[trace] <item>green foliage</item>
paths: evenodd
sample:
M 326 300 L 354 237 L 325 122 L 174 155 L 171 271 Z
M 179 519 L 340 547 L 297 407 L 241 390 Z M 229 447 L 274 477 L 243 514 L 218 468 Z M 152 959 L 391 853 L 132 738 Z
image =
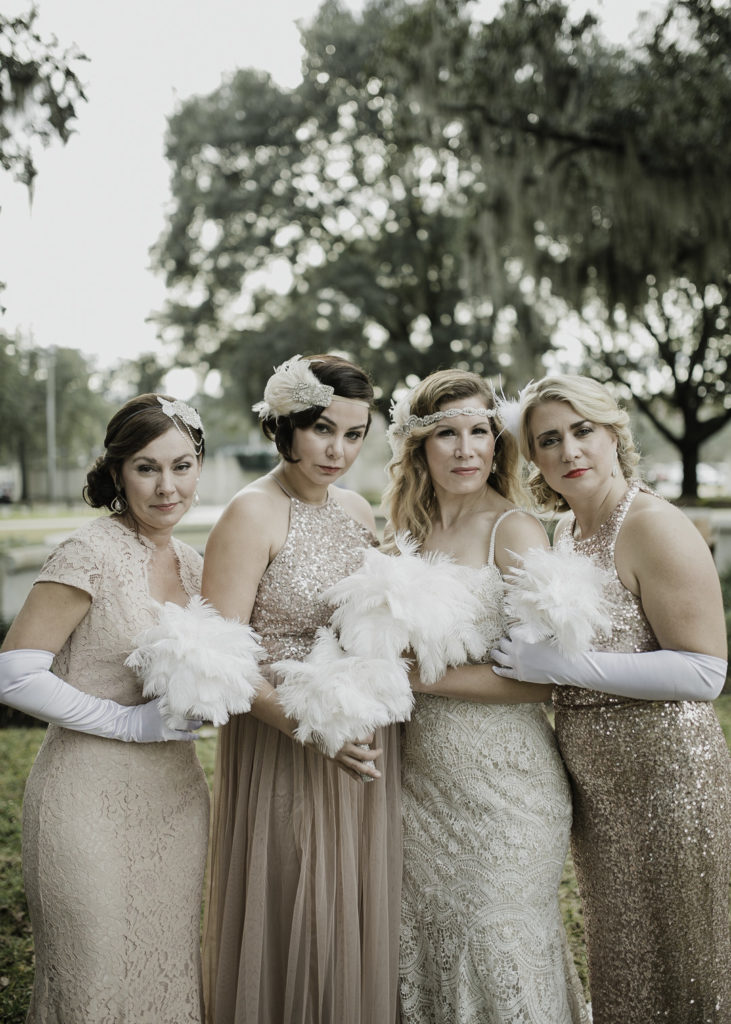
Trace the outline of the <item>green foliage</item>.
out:
M 78 74 L 78 64 L 87 58 L 75 48 L 61 49 L 55 37 L 44 39 L 36 31 L 37 8 L 32 5 L 27 14 L 11 18 L 0 12 L 0 165 L 20 181 L 31 188 L 36 172 L 33 148 L 39 143 L 46 147 L 55 137 L 66 143 L 71 134 L 79 102 L 86 99 Z
M 48 391 L 52 392 L 55 409 L 56 448 L 59 467 L 88 466 L 101 445 L 110 408 L 103 396 L 92 384 L 92 369 L 86 357 L 78 350 L 66 348 L 46 350 L 0 335 L 0 461 L 15 462 L 20 466 L 23 483 L 21 501 L 32 501 L 30 469 L 44 467 L 47 454 Z
M 706 0 L 670 0 L 666 14 L 633 49 L 607 45 L 590 15 L 574 19 L 559 0 L 510 0 L 490 23 L 477 21 L 468 0 L 370 0 L 358 15 L 328 0 L 303 32 L 303 83 L 287 92 L 260 71 L 239 71 L 211 95 L 188 99 L 170 120 L 166 150 L 172 166 L 172 215 L 153 257 L 167 276 L 170 298 L 159 318 L 163 336 L 223 375 L 225 397 L 247 407 L 256 399 L 273 364 L 297 351 L 341 350 L 366 364 L 386 396 L 400 380 L 454 364 L 519 383 L 540 373 L 555 325 L 573 311 L 584 321 L 588 373 L 620 382 L 683 455 L 688 493 L 694 493 L 698 446 L 731 417 L 728 365 L 731 197 L 724 184 L 731 155 L 729 50 L 731 12 Z

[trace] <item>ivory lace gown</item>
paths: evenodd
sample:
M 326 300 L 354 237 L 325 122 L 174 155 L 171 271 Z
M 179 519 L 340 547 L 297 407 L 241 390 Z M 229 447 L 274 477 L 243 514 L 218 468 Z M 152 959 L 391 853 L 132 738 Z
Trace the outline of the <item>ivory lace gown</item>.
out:
M 401 875 L 398 727 L 377 731 L 375 744 L 383 749 L 380 780 L 365 784 L 349 778 L 336 764 L 249 715 L 233 717 L 220 731 L 215 780 L 210 878 L 204 937 L 207 1020 L 213 1024 L 394 1024 L 397 1018 L 399 902 Z M 332 610 L 319 596 L 324 589 L 358 567 L 364 549 L 375 542 L 370 532 L 348 516 L 333 495 L 321 506 L 311 506 L 291 496 L 290 525 L 286 542 L 261 579 L 251 621 L 272 661 L 303 658 L 309 652 L 317 628 L 328 623 Z
M 711 702 L 635 700 L 572 687 L 554 688 L 557 737 L 570 775 L 574 796 L 573 857 L 583 905 L 594 1024 L 729 1024 L 731 1020 L 731 945 L 729 941 L 729 879 L 731 872 L 731 757 Z M 611 573 L 612 633 L 596 649 L 639 653 L 659 648 L 640 602 L 619 580 L 614 561 L 615 545 L 625 517 L 640 485 L 634 483 L 607 521 L 589 538 L 574 541 L 568 530 L 560 539 Z
M 402 795 L 404 842 L 400 978 L 402 1024 L 578 1024 L 589 1020 L 579 982 L 568 949 L 558 903 L 558 891 L 569 842 L 571 807 L 568 781 L 545 710 L 541 705 L 483 705 L 418 693 L 410 722 L 405 724 L 402 751 Z M 494 562 L 495 523 L 487 565 L 481 570 L 464 567 L 465 583 L 483 591 L 486 633 L 496 641 L 505 634 L 501 576 Z
M 200 945 L 200 912 L 208 826 L 208 787 L 192 742 L 136 744 L 100 738 L 50 725 L 27 781 L 23 810 L 23 871 L 35 943 L 36 972 L 28 1022 L 43 1024 L 196 1024 L 202 1020 Z M 90 522 L 58 547 L 45 564 L 37 581 L 60 582 L 82 589 L 93 597 L 90 610 L 56 657 L 53 671 L 78 689 L 128 705 L 141 702 L 140 682 L 124 664 L 136 634 L 153 623 L 160 605 L 148 594 L 146 568 L 152 547 L 111 516 Z M 200 591 L 201 558 L 194 550 L 173 539 L 181 580 L 189 596 Z

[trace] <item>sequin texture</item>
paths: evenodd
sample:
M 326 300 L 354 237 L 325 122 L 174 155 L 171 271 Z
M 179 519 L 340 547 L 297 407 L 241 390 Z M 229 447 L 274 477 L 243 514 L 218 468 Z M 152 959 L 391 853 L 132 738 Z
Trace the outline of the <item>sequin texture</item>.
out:
M 731 956 L 728 895 L 731 870 L 731 758 L 712 703 L 635 700 L 561 686 L 554 691 L 557 739 L 571 778 L 574 803 L 572 852 L 583 903 L 594 1024 L 729 1024 L 731 1020 Z M 563 541 L 612 572 L 612 632 L 596 648 L 621 652 L 648 652 L 659 647 L 638 599 L 619 581 L 614 563 L 615 541 L 640 484 L 634 483 L 602 528 L 585 540 L 575 540 L 567 530 Z

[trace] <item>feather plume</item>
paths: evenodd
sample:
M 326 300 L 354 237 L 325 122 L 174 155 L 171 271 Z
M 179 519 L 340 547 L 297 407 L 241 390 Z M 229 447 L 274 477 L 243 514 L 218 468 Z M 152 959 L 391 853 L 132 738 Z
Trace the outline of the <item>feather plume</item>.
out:
M 143 696 L 161 698 L 161 710 L 167 720 L 182 718 L 210 721 L 217 726 L 225 724 L 231 714 L 247 712 L 263 679 L 257 664 L 264 653 L 252 628 L 236 620 L 225 619 L 201 598 L 194 595 L 185 609 L 169 601 L 162 607 L 157 624 L 142 632 L 135 640 L 136 648 L 124 662 L 143 679 Z
M 411 404 L 412 390 L 402 392 L 398 398 L 393 397 L 390 404 L 390 418 L 391 422 L 387 429 L 386 435 L 394 456 L 398 453 L 403 443 L 403 429 L 411 413 Z
M 519 556 L 521 564 L 505 576 L 505 610 L 511 620 L 510 633 L 528 642 L 537 642 L 548 639 L 569 656 L 588 650 L 597 637 L 611 630 L 610 608 L 604 589 L 610 576 L 584 555 L 566 548 L 557 547 L 553 549 L 534 548 Z
M 519 391 L 517 399 L 506 397 L 503 391 L 496 395 L 495 404 L 498 416 L 503 429 L 507 431 L 519 444 L 523 397 L 527 386 Z
M 262 419 L 272 416 L 277 417 L 299 412 L 317 405 L 328 406 L 334 393 L 334 388 L 321 382 L 311 370 L 309 361 L 300 355 L 295 355 L 277 367 L 265 386 L 263 401 L 258 402 L 252 407 Z
M 376 728 L 409 719 L 413 702 L 405 661 L 401 659 L 392 660 L 375 657 L 353 657 L 343 651 L 334 632 L 328 628 L 320 628 L 312 649 L 304 661 L 283 660 L 272 666 L 282 679 L 277 688 L 277 696 L 288 716 L 298 720 L 295 736 L 302 742 L 314 741 L 332 757 L 347 742 L 353 742 L 369 734 Z
M 368 549 L 360 568 L 325 591 L 323 597 L 336 607 L 330 623 L 339 636 L 341 645 L 350 654 L 367 659 L 376 650 L 385 658 L 396 658 L 411 650 L 418 661 L 422 680 L 431 684 L 443 675 L 447 667 L 482 658 L 490 646 L 479 627 L 482 611 L 480 587 L 465 585 L 465 568 L 455 564 L 448 555 L 436 552 L 418 555 L 418 546 L 408 534 L 398 534 L 395 540 L 401 556 L 385 555 L 376 549 Z

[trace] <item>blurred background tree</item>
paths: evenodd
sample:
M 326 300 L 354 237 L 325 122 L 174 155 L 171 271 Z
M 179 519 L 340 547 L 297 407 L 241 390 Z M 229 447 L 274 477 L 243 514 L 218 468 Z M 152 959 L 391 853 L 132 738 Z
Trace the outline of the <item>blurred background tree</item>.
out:
M 9 17 L 0 12 L 0 165 L 31 190 L 36 172 L 34 150 L 37 145 L 47 146 L 54 138 L 66 143 L 71 134 L 78 104 L 86 99 L 77 71 L 79 63 L 87 59 L 76 47 L 62 48 L 56 37 L 42 38 L 36 30 L 37 8 L 32 5 L 26 15 Z
M 578 368 L 619 385 L 682 455 L 687 496 L 696 494 L 699 447 L 731 418 L 731 384 L 728 371 L 731 198 L 726 180 L 731 153 L 730 7 L 705 0 L 674 0 L 641 40 L 624 48 L 607 43 L 591 15 L 574 18 L 558 0 L 508 0 L 493 20 L 481 20 L 468 0 L 372 0 L 357 14 L 330 0 L 303 29 L 303 83 L 283 91 L 265 73 L 249 70 L 231 75 L 214 93 L 186 100 L 170 119 L 166 151 L 172 167 L 170 223 L 152 252 L 171 295 L 158 317 L 162 338 L 176 342 L 184 358 L 220 372 L 224 394 L 246 409 L 257 397 L 273 364 L 297 351 L 341 350 L 369 366 L 385 396 L 398 384 L 444 365 L 464 365 L 514 385 L 556 366 Z M 563 344 L 574 322 L 573 352 Z

